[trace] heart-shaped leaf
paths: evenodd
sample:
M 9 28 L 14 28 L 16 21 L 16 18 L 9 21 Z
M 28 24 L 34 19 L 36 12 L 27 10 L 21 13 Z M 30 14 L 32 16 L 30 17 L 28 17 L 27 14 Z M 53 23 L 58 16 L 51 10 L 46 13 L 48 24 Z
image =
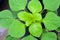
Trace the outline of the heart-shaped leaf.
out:
M 15 11 L 24 10 L 27 2 L 27 0 L 9 0 L 9 3 L 11 10 Z
M 8 10 L 4 10 L 0 12 L 0 19 L 4 19 L 2 18 L 7 19 L 13 18 L 12 13 Z
M 43 33 L 42 36 L 41 40 L 57 40 L 57 35 L 55 33 L 51 32 L 46 32 L 48 33 Z
M 42 27 L 40 23 L 35 23 L 31 24 L 31 26 L 29 27 L 29 31 L 31 35 L 38 37 L 42 34 Z
M 40 2 L 36 0 L 31 0 L 28 5 L 28 9 L 33 13 L 36 13 L 41 11 L 42 10 L 42 6 Z
M 59 1 L 57 0 L 43 0 L 44 6 L 44 8 L 52 11 L 56 11 L 58 9 L 59 5 Z
M 37 39 L 30 35 L 29 35 L 25 37 L 21 40 L 39 40 Z
M 23 21 L 25 21 L 26 25 L 28 26 L 32 23 L 33 17 L 32 19 L 32 14 L 28 13 L 24 11 L 23 11 L 19 13 L 18 14 L 18 18 Z
M 48 12 L 46 15 L 46 16 L 43 21 L 46 28 L 46 29 L 51 30 L 56 30 L 60 25 L 60 17 L 58 17 L 55 13 L 51 12 Z
M 19 38 L 23 36 L 25 33 L 25 25 L 17 20 L 14 20 L 10 27 L 9 28 L 9 35 L 11 35 L 13 37 Z

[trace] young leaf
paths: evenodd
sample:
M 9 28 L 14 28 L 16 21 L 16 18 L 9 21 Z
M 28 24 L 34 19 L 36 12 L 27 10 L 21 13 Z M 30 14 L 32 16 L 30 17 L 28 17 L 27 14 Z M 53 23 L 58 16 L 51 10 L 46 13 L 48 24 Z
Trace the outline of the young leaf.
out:
M 28 20 L 25 22 L 26 26 L 28 26 L 32 24 L 32 20 Z
M 43 33 L 42 36 L 41 40 L 57 40 L 57 35 L 55 33 L 51 32 L 46 32 L 48 33 Z
M 5 40 L 20 40 L 18 38 L 14 38 L 10 36 L 7 36 Z
M 48 12 L 46 15 L 46 16 L 43 21 L 46 28 L 46 29 L 51 30 L 56 30 L 60 25 L 60 19 L 56 14 L 52 12 Z
M 41 11 L 42 10 L 42 6 L 40 2 L 35 0 L 31 0 L 28 5 L 28 9 L 33 13 L 36 13 Z
M 40 23 L 35 23 L 31 24 L 31 26 L 29 27 L 29 31 L 31 35 L 38 37 L 42 34 L 42 27 Z
M 33 17 L 35 21 L 40 21 L 41 23 L 42 18 L 41 14 L 37 13 L 35 13 L 34 15 L 33 13 Z
M 9 3 L 11 10 L 15 11 L 24 10 L 25 6 L 26 6 L 27 0 L 9 0 Z
M 4 10 L 0 12 L 0 19 L 4 19 L 2 18 L 6 19 L 13 18 L 12 13 L 8 10 Z
M 9 35 L 11 35 L 13 37 L 19 38 L 23 36 L 25 33 L 25 25 L 17 20 L 14 20 L 10 27 L 9 28 Z
M 7 28 L 9 28 L 13 20 L 14 19 L 0 19 L 0 27 Z
M 25 21 L 31 19 L 30 15 L 31 17 L 32 15 L 24 11 L 18 13 L 18 18 L 23 21 Z
M 52 11 L 56 11 L 58 9 L 59 5 L 59 1 L 57 0 L 43 0 L 44 6 L 44 8 Z
M 39 40 L 30 35 L 29 35 L 24 38 L 21 40 Z
M 59 27 L 55 30 L 58 32 L 60 32 L 60 27 Z
M 24 11 L 23 11 L 19 13 L 18 14 L 18 18 L 23 21 L 25 21 L 26 25 L 28 26 L 33 22 L 31 20 L 33 19 L 32 16 L 33 15 Z

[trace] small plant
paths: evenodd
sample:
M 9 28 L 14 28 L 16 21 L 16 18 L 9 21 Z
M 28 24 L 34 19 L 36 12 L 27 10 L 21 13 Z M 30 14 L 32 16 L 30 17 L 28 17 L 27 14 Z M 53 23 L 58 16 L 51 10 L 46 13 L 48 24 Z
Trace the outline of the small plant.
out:
M 38 40 L 37 38 L 39 38 L 39 40 L 41 39 L 41 40 L 57 40 L 57 37 L 58 37 L 58 40 L 60 40 L 59 36 L 60 37 L 59 31 L 60 32 L 60 27 L 59 26 L 60 26 L 60 17 L 59 16 L 57 16 L 57 10 L 59 7 L 60 6 L 60 2 L 59 2 L 60 0 L 43 0 L 43 4 L 44 4 L 44 9 L 43 9 L 42 5 L 39 0 L 30 0 L 27 6 L 27 8 L 29 9 L 29 11 L 26 10 L 26 4 L 27 4 L 27 0 L 9 0 L 9 5 L 11 9 L 10 10 L 4 10 L 0 12 L 0 25 L 1 27 L 6 28 L 8 29 L 8 33 L 9 35 L 6 37 L 6 40 L 19 40 L 19 37 L 21 40 Z M 46 16 L 44 18 L 42 17 L 42 13 L 45 9 L 47 9 L 47 13 Z M 27 36 L 24 37 L 25 33 L 26 33 L 26 27 L 28 27 L 28 30 L 30 34 Z M 43 27 L 42 23 L 44 24 L 45 27 Z M 55 31 L 59 34 L 56 35 Z M 29 11 L 31 11 L 29 12 Z M 54 31 L 54 30 L 56 30 Z M 53 1 L 53 2 L 52 1 Z M 57 36 L 58 35 L 58 36 Z

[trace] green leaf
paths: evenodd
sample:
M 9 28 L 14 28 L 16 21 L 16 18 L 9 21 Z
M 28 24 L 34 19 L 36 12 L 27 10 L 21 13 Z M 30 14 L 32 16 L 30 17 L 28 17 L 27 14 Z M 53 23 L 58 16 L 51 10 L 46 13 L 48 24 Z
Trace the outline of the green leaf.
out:
M 31 35 L 38 37 L 42 34 L 42 27 L 40 23 L 35 23 L 31 24 L 31 26 L 29 27 L 29 31 Z
M 20 40 L 18 38 L 10 37 L 12 36 L 7 36 L 5 40 Z
M 4 19 L 2 18 L 6 19 L 13 18 L 12 13 L 8 10 L 4 10 L 0 12 L 0 19 Z
M 60 33 L 58 33 L 58 40 L 60 40 Z
M 27 2 L 27 0 L 9 0 L 9 4 L 12 11 L 15 11 L 24 10 Z
M 60 32 L 60 27 L 59 27 L 55 30 L 58 32 Z
M 51 32 L 46 32 L 48 33 L 43 33 L 42 36 L 41 40 L 57 40 L 57 35 L 55 33 Z
M 18 13 L 18 18 L 23 21 L 25 21 L 31 19 L 30 15 L 31 17 L 32 15 L 31 14 L 24 11 L 22 11 Z
M 43 21 L 46 28 L 46 29 L 51 30 L 56 30 L 60 25 L 60 17 L 58 17 L 55 13 L 51 12 L 48 12 L 46 15 L 46 16 Z
M 11 35 L 13 37 L 19 38 L 23 36 L 24 36 L 25 32 L 25 25 L 17 20 L 14 20 L 9 29 L 9 35 Z
M 60 7 L 60 0 L 58 0 L 59 4 Z
M 25 22 L 26 26 L 30 26 L 32 24 L 32 20 L 28 20 Z
M 35 21 L 40 21 L 41 23 L 42 18 L 41 14 L 37 13 L 35 13 L 34 15 L 33 13 L 33 17 Z
M 14 19 L 0 19 L 0 27 L 7 28 L 9 28 L 13 20 Z
M 36 0 L 31 0 L 28 5 L 28 9 L 33 13 L 36 13 L 41 11 L 42 10 L 42 6 L 40 2 Z
M 25 21 L 26 25 L 29 26 L 32 22 L 32 18 L 33 20 L 32 16 L 33 15 L 24 11 L 18 13 L 18 18 L 23 21 Z
M 25 37 L 21 40 L 39 40 L 37 39 L 30 35 L 29 35 Z
M 14 11 L 12 11 L 12 14 L 14 18 L 18 18 L 17 17 L 18 12 Z
M 59 6 L 59 1 L 57 0 L 43 0 L 44 6 L 44 8 L 52 11 L 57 11 L 57 10 Z
M 9 28 L 9 27 L 11 24 L 13 20 L 13 18 L 12 13 L 8 10 L 4 10 L 0 12 L 0 27 Z

